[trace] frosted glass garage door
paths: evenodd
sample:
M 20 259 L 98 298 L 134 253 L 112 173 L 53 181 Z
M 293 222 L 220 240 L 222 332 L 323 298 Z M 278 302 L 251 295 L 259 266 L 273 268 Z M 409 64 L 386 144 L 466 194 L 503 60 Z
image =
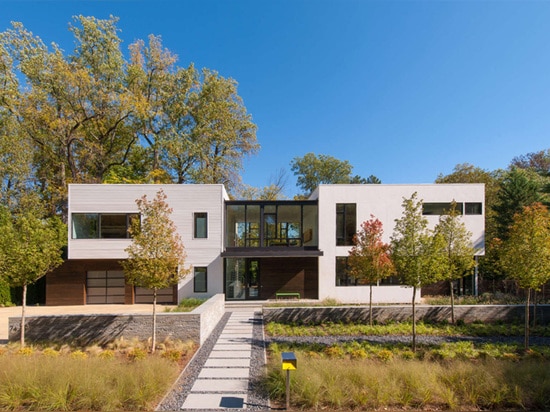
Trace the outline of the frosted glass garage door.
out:
M 125 304 L 125 281 L 123 271 L 88 271 L 87 274 L 86 290 L 87 296 L 87 304 Z

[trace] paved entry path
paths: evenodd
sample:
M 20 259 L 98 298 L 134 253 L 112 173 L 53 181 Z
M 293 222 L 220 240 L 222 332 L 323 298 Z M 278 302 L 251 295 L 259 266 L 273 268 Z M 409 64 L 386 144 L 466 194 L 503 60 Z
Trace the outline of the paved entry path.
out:
M 255 314 L 252 308 L 232 312 L 223 330 L 220 334 L 181 408 L 183 410 L 247 409 L 248 405 L 251 369 L 251 361 L 254 341 L 253 336 L 253 330 L 255 322 Z

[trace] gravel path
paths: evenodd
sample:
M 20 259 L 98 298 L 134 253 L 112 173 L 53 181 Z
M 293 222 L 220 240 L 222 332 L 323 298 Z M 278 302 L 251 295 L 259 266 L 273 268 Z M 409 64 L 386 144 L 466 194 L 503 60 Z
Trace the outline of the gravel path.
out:
M 179 411 L 195 382 L 225 326 L 232 313 L 226 313 L 214 330 L 198 351 L 177 380 L 171 390 L 156 409 L 158 411 Z M 246 408 L 247 411 L 269 410 L 269 400 L 267 394 L 261 389 L 260 381 L 264 374 L 265 368 L 265 342 L 264 338 L 262 316 L 260 311 L 254 314 L 253 333 L 253 338 L 249 382 L 248 396 Z M 240 409 L 231 408 L 230 411 L 237 411 Z

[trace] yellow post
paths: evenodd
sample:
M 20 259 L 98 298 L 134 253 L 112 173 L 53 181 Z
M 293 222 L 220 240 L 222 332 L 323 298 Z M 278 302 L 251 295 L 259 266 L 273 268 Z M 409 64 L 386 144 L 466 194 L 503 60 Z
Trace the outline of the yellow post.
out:
M 297 360 L 294 352 L 282 352 L 282 369 L 286 371 L 286 410 L 290 409 L 290 370 L 297 370 Z

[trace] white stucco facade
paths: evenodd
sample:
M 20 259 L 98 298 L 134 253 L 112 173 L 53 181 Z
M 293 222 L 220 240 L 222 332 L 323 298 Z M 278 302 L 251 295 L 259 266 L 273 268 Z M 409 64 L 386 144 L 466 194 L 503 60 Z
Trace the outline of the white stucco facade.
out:
M 248 248 L 249 255 L 243 254 L 243 263 L 255 258 L 261 271 L 265 269 L 260 278 L 266 284 L 273 279 L 277 270 L 284 269 L 287 258 L 292 260 L 293 275 L 282 284 L 281 288 L 300 277 L 301 287 L 320 300 L 329 298 L 348 303 L 363 303 L 368 301 L 369 286 L 338 286 L 336 278 L 336 259 L 348 256 L 351 246 L 337 246 L 337 204 L 352 204 L 355 209 L 355 230 L 372 215 L 382 222 L 384 230 L 384 241 L 389 242 L 394 228 L 395 220 L 402 217 L 402 201 L 417 192 L 417 198 L 426 203 L 442 204 L 454 201 L 463 205 L 477 205 L 476 213 L 464 213 L 462 218 L 467 228 L 472 234 L 472 243 L 478 256 L 484 254 L 485 193 L 483 184 L 454 184 L 382 185 L 320 185 L 309 198 L 317 202 L 318 212 L 318 226 L 308 235 L 301 229 L 303 255 L 295 253 L 299 247 L 266 248 L 259 254 L 256 248 Z M 127 258 L 125 250 L 132 240 L 126 238 L 85 238 L 79 235 L 73 223 L 74 216 L 130 214 L 137 213 L 136 199 L 146 195 L 150 200 L 162 188 L 173 211 L 171 216 L 184 243 L 187 256 L 186 267 L 207 267 L 207 292 L 198 293 L 194 291 L 192 271 L 178 286 L 178 300 L 187 297 L 205 297 L 225 292 L 224 268 L 226 204 L 229 198 L 223 185 L 143 185 L 75 184 L 69 186 L 68 259 L 86 262 L 98 260 L 118 261 Z M 373 303 L 406 303 L 411 301 L 412 289 L 398 284 L 373 287 Z M 207 238 L 195 238 L 194 233 L 194 217 L 197 213 L 207 215 Z M 318 243 L 313 254 L 306 246 L 312 232 Z M 429 226 L 433 228 L 439 220 L 439 215 L 428 215 Z M 315 270 L 313 292 L 302 284 L 312 281 L 311 270 Z M 264 215 L 264 206 L 261 206 L 261 220 Z M 264 222 L 259 220 L 261 234 Z M 299 266 L 303 256 L 303 271 Z M 293 204 L 293 200 L 279 203 Z

